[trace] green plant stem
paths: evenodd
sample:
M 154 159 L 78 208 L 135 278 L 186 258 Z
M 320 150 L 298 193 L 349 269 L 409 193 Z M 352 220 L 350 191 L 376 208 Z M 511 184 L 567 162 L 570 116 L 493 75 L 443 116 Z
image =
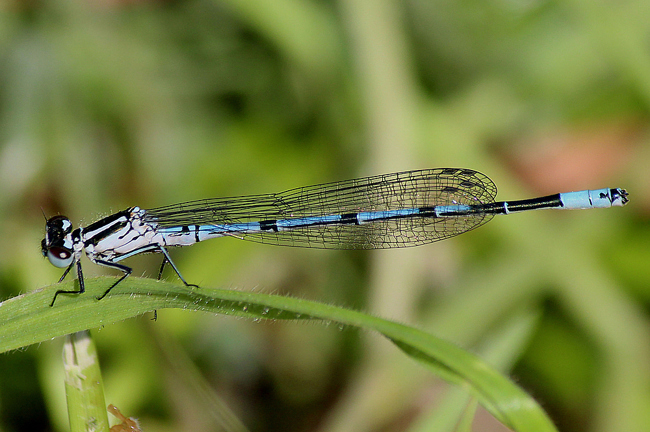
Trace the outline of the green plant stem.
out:
M 71 432 L 85 432 L 89 431 L 108 432 L 109 428 L 108 418 L 104 396 L 103 383 L 95 345 L 89 331 L 84 330 L 66 336 L 63 348 L 63 355 L 66 396 Z

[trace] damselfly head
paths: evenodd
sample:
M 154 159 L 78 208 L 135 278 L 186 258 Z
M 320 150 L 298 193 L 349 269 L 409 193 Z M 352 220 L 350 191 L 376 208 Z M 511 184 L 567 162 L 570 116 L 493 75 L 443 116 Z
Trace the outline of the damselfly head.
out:
M 41 243 L 42 253 L 54 266 L 62 268 L 71 265 L 73 258 L 73 245 L 71 233 L 72 231 L 72 225 L 68 218 L 64 216 L 55 216 L 47 220 L 45 237 Z

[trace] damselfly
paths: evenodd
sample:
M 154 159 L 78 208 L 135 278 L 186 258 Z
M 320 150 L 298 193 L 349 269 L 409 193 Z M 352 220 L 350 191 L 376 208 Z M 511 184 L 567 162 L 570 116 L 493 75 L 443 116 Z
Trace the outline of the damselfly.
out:
M 562 193 L 538 198 L 507 202 L 495 202 L 496 186 L 487 176 L 471 169 L 439 168 L 381 175 L 292 189 L 279 193 L 192 201 L 148 210 L 132 207 L 104 218 L 88 226 L 74 229 L 66 216 L 56 216 L 47 220 L 45 237 L 42 241 L 42 252 L 54 266 L 66 269 L 59 281 L 60 283 L 75 265 L 80 289 L 56 291 L 51 306 L 59 294 L 81 294 L 85 290 L 81 262 L 83 252 L 94 263 L 122 271 L 123 275 L 97 299 L 101 299 L 133 272 L 131 268 L 118 262 L 135 255 L 147 252 L 163 253 L 163 259 L 158 278 L 168 262 L 183 283 L 189 286 L 170 257 L 167 248 L 173 246 L 188 246 L 207 239 L 226 236 L 275 245 L 339 249 L 378 249 L 417 246 L 449 238 L 471 230 L 486 223 L 495 215 L 538 209 L 583 209 L 622 206 L 628 202 L 627 191 L 618 188 Z

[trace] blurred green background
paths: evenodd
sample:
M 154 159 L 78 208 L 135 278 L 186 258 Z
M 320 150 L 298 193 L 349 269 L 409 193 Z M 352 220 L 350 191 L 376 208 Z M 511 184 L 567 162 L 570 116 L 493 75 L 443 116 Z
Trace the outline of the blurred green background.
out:
M 185 1 L 96 0 L 2 1 L 0 11 L 0 298 L 4 299 L 56 282 L 62 274 L 39 255 L 45 215 L 64 214 L 81 225 L 132 205 L 154 207 L 199 198 L 275 192 L 299 186 L 403 170 L 436 167 L 467 167 L 486 173 L 499 185 L 501 199 L 517 199 L 586 188 L 625 187 L 632 197 L 628 207 L 584 212 L 536 212 L 497 218 L 484 228 L 447 241 L 413 249 L 365 252 L 303 250 L 221 239 L 172 252 L 186 280 L 206 286 L 290 295 L 350 307 L 417 326 L 478 352 L 516 317 L 533 317 L 526 338 L 505 345 L 512 366 L 506 372 L 538 399 L 563 431 L 646 431 L 650 429 L 650 227 L 650 156 L 648 120 L 650 105 L 650 2 L 415 0 L 205 0 Z M 149 315 L 94 330 L 103 368 L 107 399 L 128 416 L 139 417 L 145 431 L 243 430 L 241 423 L 250 431 L 399 431 L 436 430 L 428 419 L 448 400 L 449 387 L 380 338 L 331 325 L 262 322 L 161 309 L 157 323 Z M 0 356 L 0 431 L 68 430 L 62 380 L 61 339 Z M 155 277 L 159 263 L 157 255 L 131 258 L 134 275 Z M 472 430 L 501 431 L 506 429 L 479 409 Z M 111 274 L 83 260 L 85 275 Z

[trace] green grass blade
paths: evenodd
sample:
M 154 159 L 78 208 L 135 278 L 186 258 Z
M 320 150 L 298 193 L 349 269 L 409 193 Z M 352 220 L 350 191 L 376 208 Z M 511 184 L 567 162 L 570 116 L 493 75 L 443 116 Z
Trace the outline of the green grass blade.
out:
M 87 293 L 80 295 L 60 295 L 54 307 L 48 307 L 56 289 L 73 289 L 77 281 L 72 281 L 52 286 L 10 299 L 0 304 L 0 352 L 6 351 L 86 329 L 102 326 L 136 316 L 155 309 L 176 308 L 239 316 L 255 319 L 286 320 L 319 320 L 338 323 L 376 331 L 385 336 L 404 352 L 444 379 L 467 387 L 483 406 L 505 425 L 516 431 L 556 431 L 554 425 L 535 401 L 506 377 L 500 374 L 477 357 L 450 343 L 417 329 L 359 312 L 306 300 L 256 293 L 204 288 L 189 289 L 185 286 L 147 279 L 130 278 L 112 291 L 110 295 L 101 301 L 95 299 L 116 279 L 105 277 L 86 280 Z

